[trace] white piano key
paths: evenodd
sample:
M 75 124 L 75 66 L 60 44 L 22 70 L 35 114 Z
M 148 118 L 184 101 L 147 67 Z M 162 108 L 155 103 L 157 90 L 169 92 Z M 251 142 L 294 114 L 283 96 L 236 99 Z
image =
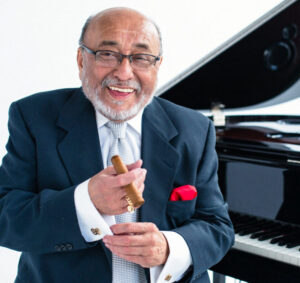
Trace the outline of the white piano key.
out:
M 258 255 L 289 264 L 294 265 L 300 267 L 300 250 L 299 252 L 300 245 L 296 247 L 290 249 L 283 246 L 278 246 L 276 243 L 275 245 L 270 243 L 270 240 L 266 241 L 260 241 L 256 239 L 251 239 L 249 235 L 244 236 L 236 235 L 235 242 L 233 248 L 243 251 Z

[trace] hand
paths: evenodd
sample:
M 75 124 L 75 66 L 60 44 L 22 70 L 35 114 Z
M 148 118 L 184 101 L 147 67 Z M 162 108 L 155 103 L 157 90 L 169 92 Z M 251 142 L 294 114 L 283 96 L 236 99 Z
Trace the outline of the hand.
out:
M 160 265 L 165 263 L 169 255 L 169 250 L 168 243 L 162 232 L 160 232 L 155 224 L 151 223 L 121 223 L 110 226 L 111 229 L 114 234 L 113 236 L 107 235 L 102 239 L 108 249 L 113 253 L 122 258 L 140 265 L 143 267 L 148 268 Z
M 133 182 L 141 193 L 143 192 L 144 188 L 144 183 L 146 175 L 146 170 L 141 168 L 142 164 L 142 160 L 138 160 L 138 161 L 132 164 L 127 166 L 129 172 L 124 174 L 116 175 L 116 172 L 113 166 L 109 166 L 91 178 L 88 184 L 88 190 L 91 200 L 100 213 L 103 213 L 109 215 L 116 215 L 121 214 L 127 212 L 128 203 L 125 197 L 126 195 L 125 189 L 122 187 Z

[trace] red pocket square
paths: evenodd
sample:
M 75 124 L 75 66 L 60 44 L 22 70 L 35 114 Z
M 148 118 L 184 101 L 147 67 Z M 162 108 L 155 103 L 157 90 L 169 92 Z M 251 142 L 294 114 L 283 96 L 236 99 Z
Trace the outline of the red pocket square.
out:
M 172 201 L 177 201 L 181 200 L 182 201 L 195 199 L 197 195 L 197 191 L 195 187 L 190 185 L 183 185 L 185 186 L 181 186 L 174 189 L 173 190 L 172 192 L 169 200 Z

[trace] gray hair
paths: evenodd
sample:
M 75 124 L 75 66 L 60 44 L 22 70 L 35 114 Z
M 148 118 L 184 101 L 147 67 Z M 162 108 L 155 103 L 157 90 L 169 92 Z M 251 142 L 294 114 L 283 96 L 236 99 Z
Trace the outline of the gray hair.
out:
M 79 44 L 80 46 L 84 45 L 84 38 L 87 30 L 90 24 L 94 17 L 93 15 L 88 17 L 82 28 L 81 34 L 79 40 Z M 157 24 L 152 20 L 148 18 L 147 18 L 154 26 L 158 34 L 159 41 L 160 47 L 159 57 L 160 56 L 161 56 L 163 52 L 162 45 L 162 39 L 161 32 Z

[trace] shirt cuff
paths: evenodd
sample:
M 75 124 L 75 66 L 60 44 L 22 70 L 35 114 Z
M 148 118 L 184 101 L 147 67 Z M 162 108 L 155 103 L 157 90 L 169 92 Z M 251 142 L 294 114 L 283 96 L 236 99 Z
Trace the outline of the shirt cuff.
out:
M 186 242 L 183 237 L 179 234 L 175 232 L 169 231 L 162 231 L 168 242 L 169 248 L 169 254 L 166 264 L 150 268 L 150 273 L 151 283 L 164 283 L 177 281 L 181 279 L 186 271 L 192 263 L 192 260 L 189 248 Z
M 90 178 L 76 187 L 74 194 L 75 207 L 78 221 L 81 233 L 86 242 L 92 242 L 97 241 L 101 239 L 106 235 L 113 235 L 110 229 L 111 225 L 115 224 L 115 217 L 111 215 L 101 215 L 92 202 L 89 195 L 88 190 L 88 183 Z

